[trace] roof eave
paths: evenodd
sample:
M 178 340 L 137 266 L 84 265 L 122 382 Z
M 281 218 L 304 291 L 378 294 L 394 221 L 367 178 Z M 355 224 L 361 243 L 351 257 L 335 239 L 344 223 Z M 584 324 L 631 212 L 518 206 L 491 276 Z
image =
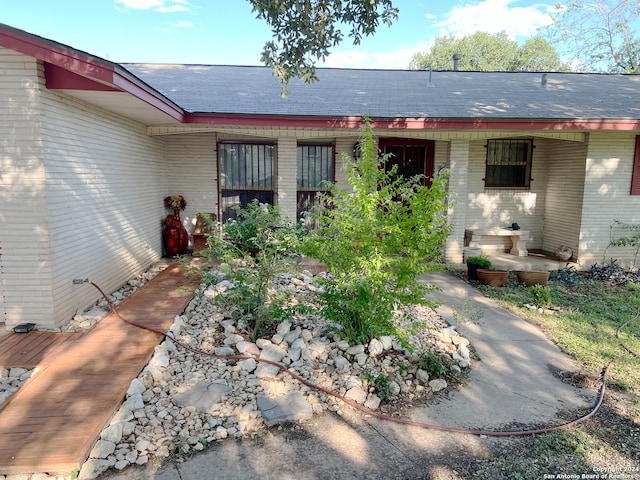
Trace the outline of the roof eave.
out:
M 184 121 L 184 110 L 177 105 L 117 64 L 61 44 L 0 23 L 0 46 L 35 58 L 55 68 L 47 68 L 47 84 L 63 90 L 86 89 L 109 91 L 115 90 L 131 94 L 144 102 L 181 122 Z M 89 88 L 86 83 L 78 80 L 78 76 L 95 83 Z
M 538 119 L 514 118 L 495 119 L 483 118 L 380 118 L 372 117 L 372 127 L 380 129 L 396 129 L 419 130 L 430 129 L 463 130 L 572 130 L 590 131 L 595 130 L 620 131 L 635 131 L 640 130 L 640 120 L 632 119 Z M 349 116 L 345 117 L 243 114 L 219 113 L 186 113 L 184 123 L 191 124 L 252 126 L 285 127 L 320 128 L 360 128 L 363 124 L 362 117 Z

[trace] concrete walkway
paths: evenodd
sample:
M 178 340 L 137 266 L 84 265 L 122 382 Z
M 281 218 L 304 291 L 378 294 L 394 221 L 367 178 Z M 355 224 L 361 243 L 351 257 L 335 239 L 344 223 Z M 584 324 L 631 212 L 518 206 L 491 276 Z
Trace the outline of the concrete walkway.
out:
M 226 441 L 213 445 L 205 452 L 183 463 L 128 469 L 120 473 L 108 472 L 99 478 L 116 480 L 233 479 L 435 479 L 456 478 L 452 468 L 452 460 L 459 456 L 472 454 L 477 458 L 496 454 L 512 440 L 441 432 L 396 424 L 365 416 L 346 407 L 342 417 L 328 413 L 315 418 L 298 429 L 273 429 L 258 440 Z M 465 387 L 438 397 L 427 406 L 410 409 L 406 415 L 413 420 L 454 427 L 495 430 L 514 429 L 553 422 L 560 411 L 582 409 L 593 406 L 597 392 L 580 390 L 561 382 L 553 372 L 559 370 L 575 371 L 576 367 L 537 328 L 500 308 L 462 280 L 448 273 L 431 273 L 424 280 L 443 289 L 432 296 L 444 303 L 438 312 L 454 325 L 454 313 L 472 305 L 484 311 L 478 323 L 467 322 L 458 327 L 470 340 L 481 360 L 475 364 Z

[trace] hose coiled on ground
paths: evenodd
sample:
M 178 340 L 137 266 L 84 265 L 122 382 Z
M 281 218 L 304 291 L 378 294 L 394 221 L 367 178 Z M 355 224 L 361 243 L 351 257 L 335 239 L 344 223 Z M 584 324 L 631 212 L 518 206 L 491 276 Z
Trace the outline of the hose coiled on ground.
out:
M 498 431 L 478 430 L 444 426 L 414 421 L 402 418 L 394 417 L 377 412 L 359 404 L 333 391 L 308 381 L 283 365 L 269 360 L 247 355 L 219 355 L 194 348 L 181 342 L 165 332 L 133 322 L 121 316 L 109 298 L 97 284 L 90 282 L 100 293 L 105 300 L 116 317 L 127 324 L 159 335 L 171 341 L 178 346 L 196 354 L 218 359 L 237 361 L 250 359 L 272 365 L 304 385 L 315 390 L 336 398 L 348 405 L 372 417 L 395 423 L 413 426 L 424 429 L 478 436 L 495 437 L 525 436 L 538 435 L 569 429 L 581 423 L 594 416 L 600 408 L 604 400 L 607 376 L 614 362 L 610 362 L 603 370 L 598 398 L 596 403 L 590 412 L 574 420 L 561 425 L 535 429 Z M 640 358 L 638 354 L 622 343 L 619 336 L 620 331 L 639 316 L 620 325 L 616 332 L 616 336 L 621 346 L 635 357 Z

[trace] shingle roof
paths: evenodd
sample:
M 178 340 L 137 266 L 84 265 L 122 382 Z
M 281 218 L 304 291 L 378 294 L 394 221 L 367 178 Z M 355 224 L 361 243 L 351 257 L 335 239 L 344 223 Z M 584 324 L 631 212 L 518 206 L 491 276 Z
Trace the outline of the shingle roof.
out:
M 291 94 L 286 98 L 280 98 L 281 86 L 268 67 L 238 66 L 138 64 L 122 64 L 122 66 L 189 112 L 196 113 L 337 117 L 359 117 L 365 114 L 377 118 L 453 118 L 546 119 L 640 119 L 640 75 L 585 74 L 577 73 L 546 73 L 546 88 L 541 87 L 542 74 L 526 72 L 405 71 L 391 70 L 318 69 L 319 81 L 309 86 L 296 79 L 290 82 Z

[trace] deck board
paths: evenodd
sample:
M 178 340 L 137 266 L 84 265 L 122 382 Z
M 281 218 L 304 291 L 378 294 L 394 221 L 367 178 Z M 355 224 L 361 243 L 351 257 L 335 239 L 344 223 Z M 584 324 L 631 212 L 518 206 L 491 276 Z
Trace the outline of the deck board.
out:
M 25 334 L 10 334 L 0 339 L 0 365 L 30 368 L 38 367 L 38 371 L 0 408 L 0 475 L 51 472 L 70 472 L 80 467 L 86 459 L 98 436 L 120 405 L 132 379 L 142 370 L 151 357 L 162 336 L 124 323 L 114 313 L 110 313 L 88 332 L 81 334 L 65 334 L 35 331 Z M 186 285 L 186 278 L 179 266 L 168 267 L 117 307 L 120 315 L 128 320 L 164 331 L 170 327 L 176 315 L 181 314 L 190 300 L 196 285 Z
M 33 331 L 27 334 L 11 333 L 0 340 L 0 366 L 5 368 L 9 367 L 34 368 L 42 363 L 44 357 L 54 352 L 57 348 L 61 348 L 66 344 L 78 338 L 82 334 L 78 333 L 65 333 Z

